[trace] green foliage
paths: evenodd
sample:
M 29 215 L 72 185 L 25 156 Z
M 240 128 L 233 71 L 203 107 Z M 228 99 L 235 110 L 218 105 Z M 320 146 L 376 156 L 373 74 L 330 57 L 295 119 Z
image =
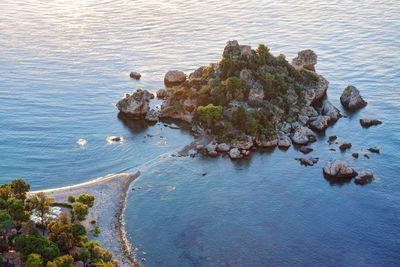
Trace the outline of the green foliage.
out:
M 57 245 L 61 252 L 68 252 L 73 246 L 74 237 L 72 233 L 71 232 L 71 226 L 70 224 L 66 224 L 58 220 L 49 223 L 48 227 L 50 232 L 48 236 L 48 239 L 53 242 Z
M 72 256 L 68 255 L 58 257 L 55 261 L 55 265 L 56 263 L 57 267 L 74 267 L 74 260 Z
M 68 200 L 70 203 L 74 203 L 76 200 L 75 196 L 70 195 L 68 196 Z
M 50 211 L 51 207 L 54 202 L 54 198 L 50 197 L 47 197 L 45 193 L 41 192 L 40 192 L 30 197 L 32 198 L 28 199 L 30 204 L 34 211 L 33 212 L 36 216 L 40 218 L 41 223 L 43 227 L 43 235 L 44 233 L 44 228 L 46 224 L 49 219 Z
M 81 248 L 79 251 L 79 255 L 80 259 L 84 262 L 86 262 L 90 259 L 91 255 L 89 249 L 85 248 Z
M 59 249 L 55 243 L 48 240 L 44 237 L 39 235 L 20 235 L 15 237 L 15 250 L 21 252 L 21 259 L 25 262 L 29 254 L 33 253 L 38 254 L 42 256 L 45 262 L 54 260 L 55 258 L 59 256 Z
M 73 219 L 76 220 L 81 221 L 85 220 L 86 216 L 87 216 L 89 211 L 89 207 L 87 205 L 80 202 L 75 202 L 74 204 L 73 202 L 73 207 L 71 212 L 73 216 Z
M 11 227 L 12 223 L 12 219 L 11 217 L 6 210 L 1 210 L 0 213 L 0 230 L 5 231 L 9 229 Z
M 18 222 L 27 221 L 29 220 L 29 216 L 30 216 L 29 212 L 25 211 L 25 208 L 22 200 L 20 199 L 11 198 L 7 200 L 7 205 L 9 209 L 9 213 L 13 219 L 13 220 Z
M 44 266 L 47 267 L 57 267 L 57 264 L 55 262 L 51 261 L 47 262 L 48 263 Z
M 94 236 L 97 237 L 98 237 L 101 232 L 101 228 L 98 226 L 96 226 L 94 232 Z
M 78 198 L 77 201 L 86 205 L 90 207 L 92 207 L 94 205 L 95 197 L 92 195 L 85 194 L 81 194 Z
M 22 224 L 22 228 L 25 235 L 39 235 L 39 231 L 36 226 L 34 222 L 30 220 L 28 220 L 28 221 Z
M 221 116 L 223 110 L 221 106 L 215 106 L 212 104 L 210 104 L 206 106 L 199 106 L 197 109 L 197 113 L 200 120 L 201 121 L 208 124 L 209 125 L 211 125 L 219 120 Z
M 30 185 L 26 183 L 23 179 L 14 179 L 12 182 L 11 187 L 11 191 L 15 198 L 23 201 L 24 202 L 26 198 L 26 194 L 30 189 Z
M 76 223 L 72 224 L 72 226 L 71 231 L 73 235 L 76 239 L 80 239 L 82 235 L 83 236 L 87 234 L 85 227 L 80 224 Z
M 44 265 L 43 259 L 42 259 L 41 255 L 33 253 L 28 256 L 26 263 L 26 267 L 43 267 Z

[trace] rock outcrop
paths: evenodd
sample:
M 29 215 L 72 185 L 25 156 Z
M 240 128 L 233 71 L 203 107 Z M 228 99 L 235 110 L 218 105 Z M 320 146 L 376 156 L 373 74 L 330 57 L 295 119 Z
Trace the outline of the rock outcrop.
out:
M 325 101 L 322 108 L 322 114 L 330 117 L 330 121 L 328 122 L 336 122 L 339 118 L 343 117 L 342 116 L 338 108 L 337 108 L 329 101 Z
M 340 98 L 340 100 L 342 104 L 346 109 L 353 110 L 357 110 L 367 105 L 367 103 L 361 96 L 359 91 L 356 87 L 349 85 L 351 86 L 346 87 L 343 92 Z
M 121 112 L 125 114 L 130 117 L 137 118 L 141 118 L 145 116 L 149 110 L 150 108 L 149 104 L 151 99 L 155 96 L 146 90 L 137 89 L 139 90 L 137 90 L 131 94 L 126 93 L 124 97 L 120 100 L 117 102 L 116 106 L 119 110 Z
M 311 129 L 320 131 L 324 131 L 329 125 L 329 121 L 331 121 L 331 117 L 327 116 L 317 116 L 319 117 L 314 117 L 310 118 L 310 120 L 309 125 Z
M 356 177 L 358 173 L 352 168 L 348 166 L 346 162 L 335 160 L 330 160 L 332 161 L 327 162 L 323 168 L 323 172 L 326 176 L 336 178 L 351 178 Z
M 316 141 L 316 137 L 315 135 L 309 128 L 305 127 L 300 127 L 302 128 L 297 129 L 293 135 L 291 137 L 293 143 L 300 145 L 306 145 L 312 142 L 314 142 Z
M 181 71 L 175 70 L 171 70 L 166 73 L 164 79 L 164 83 L 168 86 L 178 85 L 186 81 L 186 74 Z
M 292 65 L 297 69 L 304 68 L 313 71 L 315 71 L 315 66 L 317 63 L 317 57 L 316 53 L 312 50 L 310 49 L 306 49 L 308 50 L 303 50 L 299 52 L 298 51 L 298 56 L 292 60 Z
M 363 185 L 372 181 L 374 177 L 372 173 L 371 172 L 363 171 L 354 181 L 354 183 L 359 185 Z
M 360 123 L 363 127 L 368 128 L 371 126 L 373 126 L 382 124 L 382 121 L 374 119 L 360 119 Z
M 319 101 L 320 101 L 325 97 L 327 89 L 328 89 L 329 83 L 323 76 L 319 76 L 319 79 L 316 85 L 306 89 L 304 97 L 307 105 L 313 105 Z

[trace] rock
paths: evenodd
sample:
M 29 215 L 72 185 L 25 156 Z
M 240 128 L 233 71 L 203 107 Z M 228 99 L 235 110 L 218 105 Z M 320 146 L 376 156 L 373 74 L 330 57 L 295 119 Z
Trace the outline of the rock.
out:
M 308 158 L 310 159 L 304 158 L 296 158 L 294 159 L 299 161 L 301 165 L 309 166 L 313 166 L 314 164 L 318 162 L 319 158 Z
M 194 72 L 189 75 L 189 79 L 192 79 L 201 78 L 203 73 L 203 69 L 206 67 L 201 66 L 203 67 L 200 67 L 194 71 Z
M 356 87 L 349 85 L 351 86 L 346 87 L 343 92 L 340 98 L 342 105 L 346 108 L 350 110 L 357 110 L 367 105 L 367 102 L 361 97 L 360 93 Z
M 310 118 L 310 124 L 309 122 L 310 128 L 312 128 L 313 130 L 324 131 L 329 125 L 329 121 L 332 119 L 328 116 L 317 116 L 319 117 L 314 117 Z
M 253 55 L 253 51 L 251 50 L 251 46 L 247 45 L 241 45 L 239 46 L 241 51 L 240 55 L 243 57 L 246 57 L 248 59 Z
M 240 71 L 240 73 L 239 77 L 242 82 L 242 85 L 247 88 L 249 88 L 253 86 L 254 82 L 251 72 L 247 69 L 244 69 Z M 250 95 L 249 93 L 249 97 L 250 99 Z M 263 99 L 262 97 L 261 101 Z M 262 89 L 262 86 L 261 87 Z M 264 97 L 264 94 L 263 95 Z
M 371 126 L 382 124 L 382 121 L 374 119 L 360 119 L 360 124 L 364 127 L 369 128 Z
M 290 138 L 284 135 L 279 137 L 278 146 L 281 149 L 288 149 L 291 145 Z
M 83 147 L 84 146 L 87 144 L 87 140 L 83 139 L 78 139 L 76 143 Z
M 241 154 L 239 149 L 237 148 L 233 148 L 229 151 L 229 155 L 231 159 L 239 159 L 243 157 L 243 155 Z
M 255 85 L 256 86 L 251 87 L 248 98 L 250 100 L 255 100 L 262 101 L 264 98 L 264 89 Z
M 137 89 L 133 94 L 125 94 L 125 95 L 122 99 L 117 102 L 116 106 L 119 110 L 121 112 L 125 114 L 135 118 L 139 118 L 145 116 L 151 107 L 149 105 L 150 101 L 155 96 L 146 90 Z
M 332 148 L 330 148 L 329 151 L 336 151 L 336 149 Z
M 339 149 L 342 151 L 344 151 L 352 147 L 352 144 L 345 141 L 339 146 Z
M 326 176 L 330 177 L 339 178 L 351 178 L 356 177 L 358 173 L 352 168 L 348 166 L 346 162 L 336 160 L 332 160 L 328 162 L 327 162 L 323 168 L 323 172 Z
M 201 144 L 197 145 L 195 149 L 198 151 L 204 150 L 205 149 L 204 145 L 199 145 Z
M 246 140 L 244 140 L 236 141 L 231 144 L 231 147 L 237 148 L 241 150 L 250 150 L 253 146 L 253 142 L 251 137 L 250 136 L 246 136 Z
M 342 117 L 342 116 L 338 108 L 337 108 L 329 101 L 325 101 L 322 108 L 322 114 L 331 117 L 330 122 L 336 122 L 338 119 Z
M 165 99 L 167 95 L 167 91 L 164 89 L 159 89 L 156 93 L 158 99 Z
M 375 153 L 380 153 L 380 147 L 372 147 L 368 148 L 369 151 Z
M 354 158 L 358 158 L 359 156 L 359 154 L 357 153 L 352 153 L 352 155 Z
M 363 171 L 354 181 L 355 184 L 363 185 L 364 184 L 371 182 L 374 176 L 373 175 L 371 172 Z
M 242 152 L 241 153 L 245 156 L 247 157 L 250 156 L 250 151 L 248 150 L 242 150 Z
M 319 101 L 322 100 L 325 95 L 329 85 L 329 83 L 323 76 L 319 76 L 319 78 L 318 83 L 314 86 L 310 88 L 308 88 L 304 91 L 305 95 L 304 96 L 304 101 L 305 99 L 307 105 L 313 105 Z
M 111 143 L 109 144 L 116 142 L 122 142 L 124 141 L 123 137 L 115 136 L 108 136 L 110 137 L 106 137 L 108 138 L 106 139 L 108 143 Z
M 313 149 L 309 147 L 301 147 L 300 150 L 300 152 L 304 153 L 302 154 L 307 154 L 313 151 Z
M 303 126 L 307 125 L 309 121 L 309 117 L 304 115 L 298 115 L 298 122 Z
M 368 159 L 370 159 L 370 156 L 368 154 L 364 154 L 364 157 Z
M 309 128 L 305 127 L 300 127 L 302 128 L 297 129 L 294 134 L 291 138 L 293 142 L 294 143 L 300 145 L 305 145 L 309 143 L 314 142 L 316 141 L 316 137 L 315 135 Z
M 153 123 L 158 122 L 159 116 L 158 111 L 157 113 L 154 109 L 148 111 L 145 117 L 145 120 L 150 123 Z
M 217 147 L 217 144 L 216 144 L 212 142 L 208 144 L 205 148 L 208 154 L 209 153 L 213 151 L 216 151 Z
M 169 71 L 165 74 L 164 81 L 164 82 L 167 86 L 178 85 L 186 81 L 186 75 L 181 71 L 175 70 L 171 70 L 173 71 Z
M 314 107 L 310 106 L 303 106 L 302 108 L 301 106 L 300 112 L 306 116 L 310 117 L 314 117 L 318 116 L 318 112 L 316 111 Z
M 317 63 L 317 56 L 314 51 L 310 50 L 312 49 L 306 49 L 308 50 L 303 50 L 299 52 L 298 51 L 298 56 L 292 60 L 292 64 L 296 69 L 303 68 L 313 71 L 315 71 L 315 66 Z
M 208 156 L 213 157 L 217 157 L 218 156 L 218 152 L 214 150 L 215 151 L 208 151 Z
M 218 144 L 217 147 L 217 151 L 222 152 L 228 152 L 230 150 L 230 146 L 225 143 L 220 143 L 222 144 Z
M 329 141 L 331 141 L 331 142 L 337 139 L 337 136 L 335 135 L 331 136 L 329 136 Z
M 226 58 L 236 58 L 240 56 L 241 54 L 241 49 L 237 41 L 238 40 L 231 40 L 233 41 L 228 41 L 224 49 L 223 53 L 223 57 Z
M 256 138 L 255 142 L 258 147 L 271 148 L 273 148 L 277 146 L 278 144 L 278 139 L 270 140 L 272 141 L 262 140 L 264 141 L 257 139 Z
M 141 78 L 141 74 L 137 72 L 131 72 L 130 75 L 131 78 L 138 80 Z

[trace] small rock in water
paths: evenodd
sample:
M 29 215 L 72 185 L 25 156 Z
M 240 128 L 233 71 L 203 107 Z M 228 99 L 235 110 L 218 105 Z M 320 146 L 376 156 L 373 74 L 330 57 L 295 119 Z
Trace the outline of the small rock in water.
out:
M 380 153 L 380 148 L 378 147 L 371 147 L 367 149 L 370 150 L 368 151 L 375 153 Z
M 141 78 L 141 74 L 137 72 L 131 72 L 130 75 L 131 78 L 138 80 Z
M 336 160 L 332 160 L 328 162 L 327 162 L 323 168 L 323 172 L 326 176 L 330 177 L 339 178 L 351 178 L 356 177 L 358 173 L 352 168 L 348 166 L 346 162 Z
M 336 151 L 336 149 L 332 148 L 330 148 L 329 151 Z
M 178 85 L 186 81 L 186 75 L 181 71 L 175 70 L 171 70 L 173 71 L 169 71 L 165 74 L 164 81 L 164 82 L 167 86 Z
M 359 154 L 357 153 L 352 153 L 352 155 L 354 158 L 358 158 L 359 156 Z
M 238 148 L 233 148 L 229 151 L 229 155 L 231 159 L 239 159 L 243 157 L 243 156 Z
M 382 124 L 382 121 L 374 119 L 360 119 L 360 123 L 363 127 L 368 128 L 371 126 Z
M 202 176 L 206 176 L 207 174 L 208 173 L 203 173 Z
M 87 144 L 87 140 L 83 139 L 79 139 L 77 140 L 77 144 L 78 144 L 83 147 L 84 146 Z
M 371 182 L 374 176 L 373 175 L 371 172 L 363 171 L 354 181 L 355 184 L 363 185 L 364 184 Z
M 368 159 L 370 159 L 370 156 L 368 154 L 364 154 L 364 157 Z
M 111 143 L 118 142 L 123 142 L 123 137 L 115 136 L 110 136 L 107 138 L 107 142 L 111 144 Z
M 141 258 L 142 263 L 143 262 L 146 262 L 146 259 L 145 258 Z
M 165 99 L 167 95 L 167 91 L 164 89 L 159 89 L 156 93 L 158 99 Z
M 319 158 L 308 158 L 310 159 L 304 158 L 296 158 L 294 159 L 299 161 L 301 165 L 309 166 L 313 166 L 314 164 L 318 162 Z
M 352 147 L 352 144 L 345 141 L 345 142 L 342 143 L 339 148 L 341 151 L 344 151 Z
M 331 136 L 329 136 L 329 141 L 331 141 L 331 142 L 337 139 L 337 136 L 335 135 Z
M 313 149 L 308 147 L 302 147 L 301 149 L 300 147 L 300 152 L 304 153 L 302 154 L 307 154 L 313 151 Z

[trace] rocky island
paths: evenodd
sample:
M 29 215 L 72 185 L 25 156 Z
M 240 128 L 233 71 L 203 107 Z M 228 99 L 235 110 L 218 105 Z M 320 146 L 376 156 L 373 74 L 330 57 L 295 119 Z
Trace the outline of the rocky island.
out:
M 164 79 L 166 89 L 157 90 L 157 98 L 164 100 L 159 110 L 151 109 L 149 104 L 154 95 L 145 90 L 139 89 L 131 94 L 127 94 L 116 105 L 123 115 L 135 119 L 144 119 L 151 124 L 164 119 L 179 120 L 190 125 L 192 132 L 195 136 L 207 136 L 210 143 L 203 145 L 197 145 L 196 149 L 214 158 L 221 153 L 227 153 L 231 159 L 238 159 L 249 156 L 254 148 L 274 148 L 287 149 L 293 144 L 300 147 L 316 141 L 316 132 L 321 132 L 341 118 L 343 114 L 326 97 L 329 82 L 321 75 L 316 72 L 317 56 L 311 49 L 300 51 L 290 64 L 283 54 L 273 56 L 266 45 L 260 44 L 255 50 L 247 45 L 239 45 L 237 40 L 227 42 L 220 61 L 209 65 L 200 67 L 187 76 L 182 71 L 172 70 L 167 72 Z M 348 86 L 344 90 L 340 100 L 345 109 L 351 111 L 357 110 L 367 105 L 356 87 Z M 324 175 L 336 177 L 353 177 L 358 174 L 343 162 L 333 161 L 327 163 L 323 171 Z M 317 162 L 317 158 L 309 159 L 299 158 L 300 163 L 310 167 Z M 344 152 L 352 144 L 342 144 Z M 305 154 L 311 150 L 305 148 L 300 150 Z

